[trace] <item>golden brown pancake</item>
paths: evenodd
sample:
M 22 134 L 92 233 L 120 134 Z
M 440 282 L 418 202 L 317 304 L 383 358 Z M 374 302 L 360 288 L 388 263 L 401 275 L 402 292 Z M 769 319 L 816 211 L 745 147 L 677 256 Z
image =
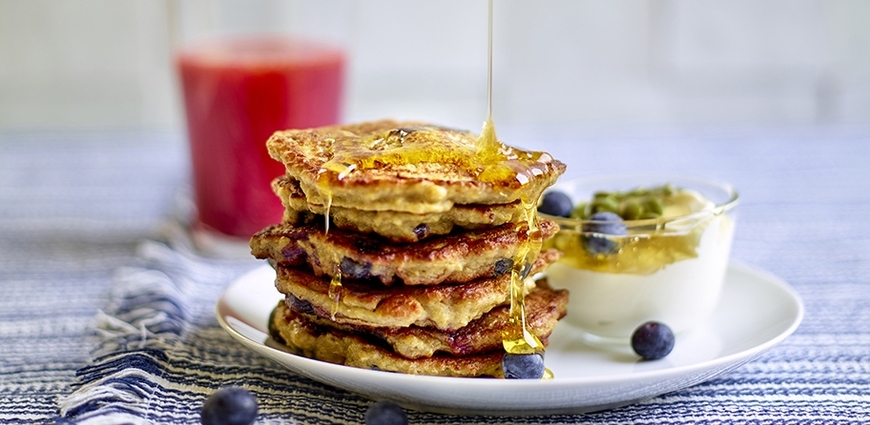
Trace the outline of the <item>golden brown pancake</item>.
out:
M 497 306 L 509 301 L 510 273 L 495 277 L 482 278 L 464 283 L 421 286 L 394 285 L 389 287 L 371 281 L 343 280 L 338 304 L 329 294 L 330 278 L 316 276 L 305 270 L 280 265 L 276 266 L 276 287 L 280 293 L 294 296 L 311 304 L 319 317 L 329 317 L 341 324 L 391 327 L 420 326 L 432 326 L 442 330 L 458 329 Z M 544 250 L 538 257 L 524 281 L 527 290 L 534 287 L 533 276 L 557 260 L 561 254 L 556 250 Z
M 354 279 L 376 279 L 387 286 L 396 283 L 408 285 L 433 285 L 445 282 L 465 282 L 479 278 L 499 276 L 509 271 L 513 263 L 512 257 L 527 239 L 527 224 L 508 224 L 488 229 L 461 231 L 415 243 L 393 243 L 377 236 L 354 233 L 341 229 L 330 229 L 327 234 L 320 219 L 312 222 L 295 225 L 284 224 L 271 226 L 255 234 L 249 243 L 255 258 L 274 260 L 279 263 L 291 266 L 308 265 L 317 276 L 333 276 L 339 269 L 343 278 Z M 558 227 L 553 221 L 540 221 L 539 227 L 545 240 L 556 233 Z
M 319 318 L 310 304 L 289 296 L 286 302 L 280 305 L 276 320 L 280 321 L 288 308 L 315 325 L 372 338 L 390 346 L 395 353 L 407 358 L 431 357 L 437 353 L 459 356 L 488 352 L 501 349 L 503 332 L 509 331 L 510 305 L 503 305 L 494 308 L 466 326 L 454 331 L 443 331 L 433 328 L 413 326 L 401 328 L 391 328 L 343 325 L 326 318 Z M 554 290 L 547 285 L 546 279 L 536 281 L 536 286 L 525 298 L 526 321 L 529 331 L 545 342 L 557 323 L 566 313 L 568 294 L 566 290 Z M 279 323 L 272 324 L 280 327 Z
M 454 130 L 423 123 L 383 120 L 362 123 L 275 132 L 266 143 L 271 156 L 285 165 L 288 176 L 299 181 L 308 203 L 373 211 L 398 211 L 419 214 L 448 211 L 456 204 L 508 204 L 526 198 L 530 202 L 536 201 L 543 188 L 552 185 L 565 168 L 564 164 L 541 152 L 526 152 L 504 145 L 496 153 L 477 148 L 477 135 L 471 132 Z
M 447 234 L 457 227 L 472 229 L 484 228 L 519 222 L 524 219 L 524 211 L 520 200 L 507 204 L 455 204 L 447 211 L 418 214 L 398 211 L 371 211 L 363 209 L 342 207 L 334 205 L 330 207 L 331 226 L 363 233 L 375 233 L 397 242 L 415 242 L 430 236 Z M 309 203 L 297 180 L 284 176 L 273 180 L 272 186 L 274 191 L 282 201 L 285 208 L 284 222 L 295 223 L 305 220 L 302 216 L 309 212 L 320 215 L 326 215 L 326 208 L 321 204 L 313 204 Z
M 397 354 L 390 349 L 361 335 L 321 326 L 310 322 L 282 304 L 278 306 L 280 314 L 273 315 L 273 325 L 282 343 L 292 351 L 309 358 L 360 368 L 421 375 L 451 376 L 458 377 L 474 377 L 481 376 L 502 377 L 501 362 L 505 351 L 499 350 L 485 353 L 462 356 L 439 354 L 429 357 L 410 359 Z
M 285 206 L 284 223 L 264 229 L 250 240 L 253 255 L 267 259 L 276 267 L 276 288 L 286 296 L 270 318 L 270 334 L 306 357 L 357 367 L 415 374 L 450 376 L 502 376 L 503 337 L 518 331 L 510 313 L 512 283 L 523 286 L 528 329 L 546 344 L 551 331 L 565 312 L 567 292 L 551 290 L 544 282 L 534 282 L 535 275 L 560 258 L 558 250 L 543 250 L 518 279 L 512 260 L 525 251 L 529 217 L 540 194 L 564 172 L 565 165 L 543 152 L 528 152 L 499 143 L 490 132 L 487 137 L 424 123 L 386 120 L 275 133 L 266 143 L 271 156 L 285 165 L 286 175 L 274 180 L 273 189 Z M 541 222 L 541 235 L 546 239 L 558 229 L 552 222 Z

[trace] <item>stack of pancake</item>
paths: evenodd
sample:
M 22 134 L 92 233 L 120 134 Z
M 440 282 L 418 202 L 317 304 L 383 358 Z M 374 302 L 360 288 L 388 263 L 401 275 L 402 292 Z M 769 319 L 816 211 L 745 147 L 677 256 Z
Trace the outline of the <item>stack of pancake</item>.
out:
M 545 344 L 557 321 L 565 315 L 568 293 L 551 289 L 544 279 L 534 279 L 561 255 L 556 250 L 543 250 L 534 258 L 524 259 L 520 254 L 556 233 L 557 224 L 530 218 L 529 204 L 564 171 L 564 165 L 541 152 L 527 152 L 501 145 L 501 150 L 483 150 L 476 134 L 424 124 L 385 120 L 358 124 L 276 132 L 266 143 L 271 156 L 285 165 L 287 173 L 274 181 L 273 188 L 285 207 L 283 222 L 259 231 L 251 240 L 252 255 L 269 261 L 276 270 L 276 287 L 286 297 L 275 309 L 269 321 L 271 337 L 306 357 L 357 367 L 415 374 L 454 376 L 502 376 L 503 336 L 511 331 L 511 276 L 525 291 L 526 328 Z

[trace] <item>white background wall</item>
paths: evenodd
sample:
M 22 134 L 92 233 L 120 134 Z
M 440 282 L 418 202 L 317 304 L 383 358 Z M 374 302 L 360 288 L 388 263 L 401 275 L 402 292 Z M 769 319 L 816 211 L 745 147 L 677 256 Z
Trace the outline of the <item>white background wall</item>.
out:
M 549 123 L 585 123 L 591 125 L 763 125 L 870 124 L 870 0 L 650 0 L 538 0 L 495 0 L 494 114 L 498 124 Z M 257 0 L 0 0 L 0 130 L 111 128 L 179 129 L 184 126 L 171 56 L 176 45 L 215 31 L 245 31 L 253 28 L 307 35 L 335 42 L 348 49 L 350 61 L 345 120 L 387 117 L 423 119 L 476 130 L 485 117 L 487 0 Z

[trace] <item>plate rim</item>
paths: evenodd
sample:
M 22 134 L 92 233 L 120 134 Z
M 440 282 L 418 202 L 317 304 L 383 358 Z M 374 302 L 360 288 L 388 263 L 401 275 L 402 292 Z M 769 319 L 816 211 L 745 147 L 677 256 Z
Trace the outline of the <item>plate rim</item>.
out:
M 553 390 L 571 390 L 584 386 L 599 386 L 605 384 L 623 384 L 634 381 L 642 381 L 686 376 L 705 370 L 717 371 L 689 385 L 683 385 L 641 398 L 598 406 L 581 406 L 528 408 L 524 407 L 516 410 L 453 407 L 437 403 L 420 403 L 391 397 L 400 404 L 418 410 L 454 414 L 523 415 L 590 412 L 629 404 L 648 398 L 696 385 L 726 373 L 752 360 L 790 336 L 799 326 L 806 310 L 800 295 L 787 283 L 777 276 L 763 269 L 732 259 L 726 271 L 742 273 L 763 281 L 786 294 L 789 302 L 796 312 L 785 329 L 757 344 L 739 351 L 700 362 L 666 368 L 614 375 L 598 375 L 587 377 L 556 378 L 545 382 L 534 380 L 498 380 L 500 386 L 522 390 L 547 384 Z M 215 305 L 215 315 L 221 327 L 239 342 L 256 352 L 305 377 L 328 385 L 332 385 L 368 398 L 374 396 L 353 388 L 324 380 L 311 370 L 333 370 L 337 373 L 345 373 L 358 378 L 381 379 L 396 383 L 422 385 L 430 383 L 441 385 L 460 384 L 471 390 L 490 388 L 495 380 L 436 376 L 413 375 L 356 368 L 309 358 L 278 349 L 252 339 L 234 328 L 223 315 L 221 306 L 225 304 L 226 296 L 236 285 L 272 268 L 265 264 L 241 275 L 224 288 Z M 267 337 L 267 333 L 249 324 L 240 318 L 234 317 Z M 280 300 L 280 293 L 276 292 L 276 300 Z

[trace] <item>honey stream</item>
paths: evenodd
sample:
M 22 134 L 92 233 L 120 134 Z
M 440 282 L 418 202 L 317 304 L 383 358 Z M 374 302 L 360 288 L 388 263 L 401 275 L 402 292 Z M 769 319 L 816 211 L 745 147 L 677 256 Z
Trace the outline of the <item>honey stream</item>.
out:
M 334 201 L 332 187 L 358 172 L 386 167 L 398 167 L 423 163 L 448 164 L 481 184 L 489 184 L 493 186 L 513 179 L 524 211 L 524 220 L 517 224 L 517 232 L 524 232 L 524 242 L 514 256 L 509 290 L 511 328 L 502 335 L 504 350 L 509 353 L 520 354 L 541 353 L 544 349 L 543 343 L 527 328 L 524 299 L 525 293 L 524 283 L 542 247 L 542 234 L 538 228 L 537 207 L 540 196 L 545 188 L 536 176 L 545 175 L 552 159 L 547 153 L 522 150 L 505 145 L 498 140 L 492 116 L 492 0 L 489 0 L 488 49 L 487 114 L 480 136 L 473 138 L 465 132 L 433 127 L 396 128 L 385 133 L 361 138 L 350 134 L 346 137 L 338 136 L 331 140 L 332 156 L 319 170 L 317 187 L 325 204 L 325 231 L 329 232 L 329 213 Z M 329 287 L 329 296 L 333 303 L 331 311 L 333 319 L 340 309 L 342 281 L 340 268 L 336 266 Z M 545 377 L 552 377 L 551 371 L 546 371 Z

